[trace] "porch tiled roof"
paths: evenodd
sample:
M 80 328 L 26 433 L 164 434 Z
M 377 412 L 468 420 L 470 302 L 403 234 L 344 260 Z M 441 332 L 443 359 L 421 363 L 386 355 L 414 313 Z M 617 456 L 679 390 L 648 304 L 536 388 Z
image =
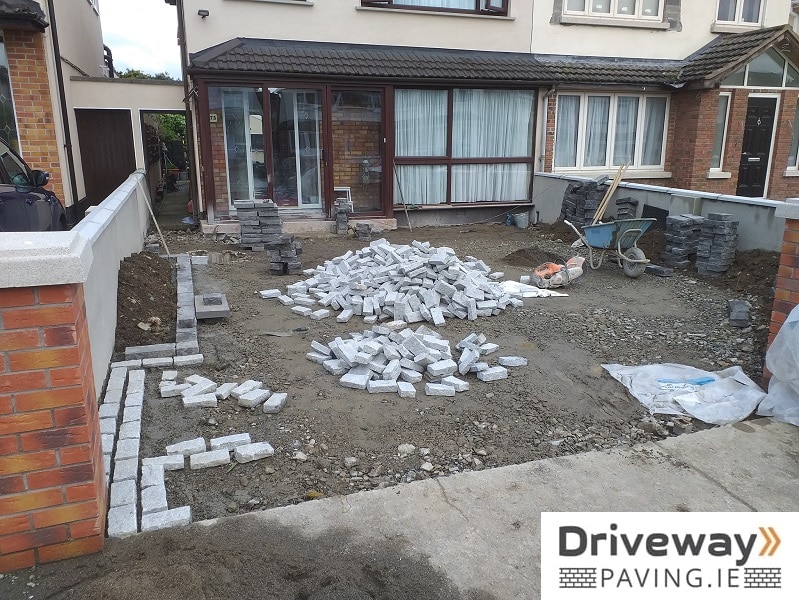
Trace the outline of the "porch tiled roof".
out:
M 457 79 L 525 82 L 550 80 L 549 72 L 530 54 L 503 53 L 404 47 L 238 38 L 192 55 L 191 63 L 193 70 L 279 73 L 291 75 L 342 76 L 355 77 L 413 79 Z
M 795 41 L 795 37 L 787 26 L 781 26 L 764 29 L 757 29 L 750 32 L 720 36 L 685 60 L 679 76 L 680 81 L 694 81 L 712 77 L 718 73 L 728 71 L 740 64 L 744 63 L 764 49 L 784 36 Z
M 34 0 L 0 0 L 0 22 L 8 25 L 17 23 L 27 28 L 33 27 L 38 30 L 43 31 L 48 25 L 46 17 L 39 4 Z
M 566 83 L 596 85 L 676 86 L 709 79 L 737 68 L 770 45 L 784 38 L 799 48 L 799 39 L 786 26 L 721 36 L 684 60 L 665 60 L 514 53 L 277 40 L 237 38 L 192 55 L 190 72 L 213 72 L 263 73 L 305 76 L 399 79 L 404 80 L 453 80 L 540 84 Z

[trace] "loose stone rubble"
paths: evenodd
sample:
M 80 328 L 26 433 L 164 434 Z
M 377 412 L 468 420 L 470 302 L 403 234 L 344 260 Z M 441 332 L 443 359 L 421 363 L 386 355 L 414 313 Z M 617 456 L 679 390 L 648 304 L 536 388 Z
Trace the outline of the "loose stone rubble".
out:
M 339 382 L 343 387 L 364 390 L 371 394 L 396 393 L 401 397 L 412 398 L 416 396 L 415 384 L 425 380 L 424 393 L 428 396 L 454 396 L 469 389 L 469 383 L 459 378 L 455 374 L 475 373 L 480 381 L 489 382 L 509 377 L 507 367 L 525 366 L 528 362 L 524 357 L 508 356 L 499 357 L 499 365 L 492 366 L 481 359 L 496 352 L 499 345 L 488 342 L 485 335 L 472 333 L 455 346 L 461 354 L 456 362 L 448 340 L 443 339 L 440 334 L 424 325 L 420 325 L 415 331 L 403 321 L 394 321 L 381 325 L 374 325 L 372 329 L 350 334 L 350 339 L 337 337 L 326 345 L 316 341 L 311 342 L 312 351 L 305 356 L 311 361 L 322 365 L 329 373 L 340 377 Z
M 298 314 L 317 320 L 329 317 L 332 310 L 340 311 L 337 320 L 346 323 L 353 315 L 362 316 L 365 323 L 391 320 L 412 323 L 426 321 L 441 326 L 451 317 L 473 321 L 480 317 L 496 315 L 510 306 L 518 308 L 524 304 L 521 298 L 504 290 L 496 280 L 502 277 L 482 261 L 470 256 L 462 262 L 449 247 L 434 248 L 429 242 L 414 241 L 409 245 L 395 245 L 382 238 L 355 252 L 350 251 L 315 268 L 304 271 L 310 278 L 286 287 L 286 294 L 276 294 L 277 290 L 265 290 L 259 293 L 263 298 L 275 298 Z M 314 311 L 316 305 L 323 307 Z

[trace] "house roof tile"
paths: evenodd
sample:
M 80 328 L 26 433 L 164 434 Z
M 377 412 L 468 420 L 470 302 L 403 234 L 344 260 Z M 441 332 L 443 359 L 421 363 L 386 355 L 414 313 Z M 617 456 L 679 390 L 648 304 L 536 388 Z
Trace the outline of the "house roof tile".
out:
M 12 25 L 17 24 L 28 29 L 32 27 L 42 32 L 48 25 L 46 17 L 39 4 L 34 0 L 0 0 L 0 23 L 8 25 Z

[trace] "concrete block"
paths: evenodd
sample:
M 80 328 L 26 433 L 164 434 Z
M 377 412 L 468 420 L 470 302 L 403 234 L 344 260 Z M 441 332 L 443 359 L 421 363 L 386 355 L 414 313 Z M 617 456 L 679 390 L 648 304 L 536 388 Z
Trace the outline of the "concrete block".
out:
M 218 400 L 223 400 L 227 399 L 230 395 L 233 389 L 235 389 L 239 384 L 230 382 L 229 383 L 225 383 L 219 386 L 214 392 Z
M 194 470 L 213 467 L 230 463 L 230 451 L 226 449 L 220 449 L 190 455 L 190 469 Z
M 222 318 L 226 318 L 230 316 L 230 310 L 226 296 L 221 293 L 209 293 L 194 296 L 194 306 L 195 316 L 198 320 Z
M 135 505 L 137 501 L 137 490 L 136 481 L 132 479 L 114 482 L 110 485 L 110 494 L 109 507 L 114 507 L 126 505 Z
M 497 366 L 478 372 L 477 375 L 478 379 L 485 382 L 489 382 L 507 378 L 508 376 L 508 370 L 501 366 Z
M 338 359 L 330 359 L 323 362 L 323 366 L 329 373 L 333 375 L 338 376 L 345 374 L 351 368 L 342 361 Z
M 138 532 L 137 517 L 137 505 L 134 503 L 121 506 L 117 506 L 109 509 L 107 519 L 107 533 L 110 538 L 125 538 L 134 535 Z
M 119 429 L 118 438 L 121 440 L 140 439 L 141 435 L 141 421 L 131 421 L 122 423 Z
M 194 384 L 189 388 L 182 391 L 183 398 L 200 395 L 214 393 L 217 387 L 216 383 L 212 381 L 207 381 Z
M 214 392 L 204 394 L 188 396 L 183 396 L 183 408 L 216 408 L 218 405 L 218 400 Z
M 263 413 L 272 414 L 280 412 L 286 403 L 287 397 L 287 393 L 275 393 L 270 396 L 263 405 Z
M 168 445 L 165 450 L 167 455 L 179 455 L 188 456 L 198 453 L 202 453 L 206 451 L 206 443 L 204 438 L 200 437 Z
M 253 380 L 247 380 L 240 384 L 231 390 L 230 395 L 232 397 L 236 400 L 240 399 L 242 395 L 254 390 L 259 389 L 263 385 L 261 381 Z
M 239 463 L 245 463 L 264 458 L 273 456 L 275 452 L 273 447 L 267 442 L 259 442 L 245 445 L 239 446 L 234 449 L 234 460 Z
M 240 407 L 247 408 L 253 408 L 259 405 L 268 399 L 271 395 L 271 390 L 265 389 L 255 389 L 241 395 L 237 402 Z
M 174 357 L 174 366 L 177 367 L 193 366 L 202 364 L 204 359 L 203 354 L 191 354 L 193 355 L 177 356 Z
M 260 298 L 266 299 L 277 298 L 282 295 L 281 291 L 278 289 L 270 289 L 266 290 L 259 291 Z
M 173 357 L 157 357 L 155 358 L 148 358 L 142 359 L 142 366 L 145 368 L 159 368 L 172 367 L 174 363 Z
M 209 444 L 211 450 L 229 449 L 229 450 L 239 446 L 252 443 L 249 433 L 241 433 L 239 434 L 234 434 L 210 439 Z
M 311 317 L 313 310 L 305 306 L 294 306 L 290 309 L 294 313 L 304 317 Z
M 164 464 L 158 463 L 143 463 L 140 481 L 141 488 L 145 488 L 153 486 L 164 486 L 164 477 L 165 471 Z
M 142 531 L 153 531 L 178 526 L 186 526 L 192 523 L 191 509 L 188 505 L 181 507 L 160 512 L 152 513 L 142 516 Z
M 142 516 L 160 512 L 167 511 L 168 509 L 166 490 L 165 485 L 154 485 L 142 489 L 140 494 L 142 512 Z
M 458 364 L 454 361 L 450 359 L 446 359 L 431 364 L 427 366 L 427 373 L 434 377 L 444 377 L 453 374 L 458 368 Z
M 187 382 L 182 384 L 177 384 L 160 386 L 159 390 L 161 397 L 165 398 L 172 397 L 182 396 L 184 391 L 189 389 L 193 386 Z
M 140 443 L 138 437 L 131 439 L 118 439 L 114 456 L 116 460 L 134 458 L 138 459 Z
M 416 398 L 416 388 L 412 383 L 404 381 L 397 381 L 396 384 L 398 393 L 401 398 Z
M 331 311 L 327 309 L 320 309 L 313 312 L 308 316 L 312 320 L 321 320 L 326 318 L 331 315 Z
M 373 373 L 366 365 L 362 365 L 353 368 L 340 379 L 340 384 L 344 387 L 355 389 L 366 389 L 368 381 L 372 379 Z
M 390 380 L 372 379 L 367 382 L 367 390 L 370 394 L 381 393 L 396 393 L 398 390 L 398 383 L 394 380 Z
M 528 365 L 528 361 L 526 358 L 517 356 L 502 356 L 497 359 L 500 366 L 507 367 L 519 367 Z
M 137 480 L 138 476 L 138 458 L 127 458 L 129 459 L 114 460 L 113 482 L 116 482 L 128 480 Z
M 455 396 L 456 393 L 455 388 L 447 385 L 428 382 L 429 383 L 425 383 L 425 395 L 430 396 Z
M 100 433 L 102 434 L 114 436 L 117 432 L 117 425 L 116 418 L 111 417 L 107 418 L 100 419 Z
M 121 405 L 120 403 L 104 403 L 99 406 L 99 416 L 101 419 L 110 418 L 116 419 L 118 416 L 120 411 Z
M 441 384 L 453 387 L 456 392 L 461 392 L 468 391 L 470 387 L 469 383 L 456 377 L 450 375 L 441 379 Z
M 163 456 L 142 458 L 142 468 L 143 468 L 149 465 L 160 465 L 167 471 L 182 470 L 185 466 L 185 458 L 183 454 L 172 454 Z

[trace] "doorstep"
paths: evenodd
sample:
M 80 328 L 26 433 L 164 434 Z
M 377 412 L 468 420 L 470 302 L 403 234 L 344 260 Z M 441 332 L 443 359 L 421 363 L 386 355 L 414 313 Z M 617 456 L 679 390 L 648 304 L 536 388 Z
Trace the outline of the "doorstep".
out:
M 303 219 L 282 219 L 282 232 L 294 234 L 316 232 L 325 232 L 334 233 L 335 221 L 329 220 Z M 240 235 L 240 227 L 237 220 L 215 222 L 201 221 L 201 230 L 204 235 L 224 234 Z M 349 224 L 354 227 L 358 223 L 368 223 L 375 229 L 383 231 L 397 229 L 397 220 L 393 218 L 355 218 L 349 220 Z

